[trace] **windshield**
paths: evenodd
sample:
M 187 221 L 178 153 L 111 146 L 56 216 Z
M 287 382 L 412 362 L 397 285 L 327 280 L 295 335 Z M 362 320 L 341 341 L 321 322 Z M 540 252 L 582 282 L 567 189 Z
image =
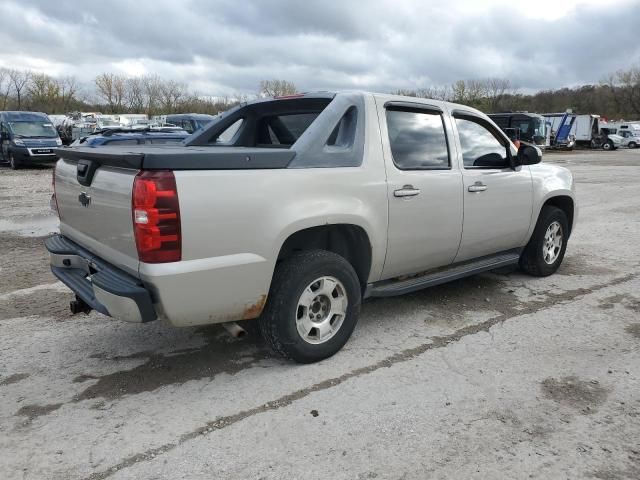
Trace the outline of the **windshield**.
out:
M 35 122 L 31 121 L 23 121 L 19 122 L 9 122 L 9 126 L 14 135 L 19 137 L 38 138 L 56 138 L 58 135 L 56 130 L 50 122 L 43 122 L 39 121 Z
M 532 121 L 534 128 L 534 134 L 537 138 L 537 136 L 541 137 L 546 138 L 546 124 L 544 119 L 542 118 L 533 118 Z

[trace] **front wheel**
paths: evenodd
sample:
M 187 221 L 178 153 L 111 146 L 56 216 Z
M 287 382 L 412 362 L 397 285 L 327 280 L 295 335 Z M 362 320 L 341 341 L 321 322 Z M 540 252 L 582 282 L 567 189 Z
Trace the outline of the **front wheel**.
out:
M 15 156 L 11 153 L 9 156 L 9 165 L 11 169 L 15 170 L 19 169 L 21 165 L 20 164 L 15 158 Z
M 262 334 L 271 349 L 282 356 L 300 363 L 312 363 L 331 356 L 338 352 L 349 339 L 356 325 L 361 306 L 361 289 L 358 277 L 352 266 L 342 257 L 331 252 L 319 250 L 299 252 L 276 266 L 271 288 L 265 309 L 259 319 L 259 323 Z
M 602 147 L 605 150 L 609 151 L 614 149 L 614 145 L 613 142 L 609 141 L 605 143 L 604 143 Z
M 541 277 L 548 276 L 556 272 L 563 260 L 567 244 L 569 228 L 566 215 L 563 210 L 552 206 L 545 206 L 541 211 L 539 218 L 531 238 L 520 258 L 520 268 L 528 274 Z
M 634 149 L 637 148 L 637 144 L 634 142 L 630 142 L 628 145 L 629 150 L 630 149 Z

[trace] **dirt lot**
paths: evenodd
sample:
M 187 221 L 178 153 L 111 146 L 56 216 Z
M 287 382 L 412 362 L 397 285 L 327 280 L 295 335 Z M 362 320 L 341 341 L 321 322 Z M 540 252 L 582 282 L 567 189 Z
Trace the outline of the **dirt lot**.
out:
M 439 478 L 640 479 L 640 150 L 547 154 L 544 159 L 571 168 L 578 182 L 580 216 L 560 273 L 545 279 L 534 279 L 515 272 L 490 273 L 406 296 L 367 302 L 353 338 L 339 355 L 315 365 L 298 366 L 270 357 L 254 332 L 244 340 L 231 340 L 220 327 L 176 330 L 156 322 L 145 326 L 122 323 L 95 314 L 72 317 L 66 311 L 71 295 L 50 275 L 42 240 L 57 224 L 48 211 L 51 170 L 45 169 L 14 172 L 0 169 L 0 479 L 284 479 L 414 479 Z

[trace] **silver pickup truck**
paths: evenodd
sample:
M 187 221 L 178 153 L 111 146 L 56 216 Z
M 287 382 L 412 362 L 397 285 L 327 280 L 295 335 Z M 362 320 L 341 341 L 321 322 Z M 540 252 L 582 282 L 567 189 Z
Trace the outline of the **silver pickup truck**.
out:
M 334 354 L 347 342 L 356 324 L 363 298 L 399 295 L 491 269 L 514 265 L 535 276 L 554 274 L 561 262 L 577 215 L 573 179 L 568 169 L 543 164 L 537 147 L 516 148 L 486 115 L 469 107 L 437 101 L 379 94 L 322 92 L 249 102 L 230 110 L 188 138 L 183 145 L 61 148 L 54 176 L 55 200 L 60 218 L 60 234 L 46 239 L 53 273 L 77 294 L 71 308 L 76 312 L 93 310 L 128 321 L 145 322 L 160 319 L 178 327 L 256 319 L 271 349 L 298 362 L 313 362 Z

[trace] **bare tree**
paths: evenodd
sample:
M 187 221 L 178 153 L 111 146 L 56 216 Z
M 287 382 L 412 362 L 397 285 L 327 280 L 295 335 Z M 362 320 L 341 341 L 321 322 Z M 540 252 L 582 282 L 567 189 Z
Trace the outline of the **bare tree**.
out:
M 16 95 L 17 106 L 17 110 L 20 110 L 22 107 L 22 98 L 23 92 L 29 81 L 32 74 L 27 70 L 19 70 L 11 69 L 8 74 L 13 87 L 14 91 Z
M 486 94 L 488 102 L 488 107 L 490 112 L 498 112 L 500 105 L 506 94 L 510 93 L 512 89 L 510 81 L 508 79 L 498 78 L 489 78 L 485 81 L 486 87 Z
M 95 78 L 95 83 L 99 97 L 106 102 L 111 112 L 114 113 L 122 110 L 122 107 L 125 96 L 125 89 L 126 79 L 122 76 L 111 73 L 102 73 Z
M 126 84 L 126 98 L 127 106 L 130 111 L 138 112 L 143 110 L 145 103 L 144 91 L 144 87 L 142 81 L 140 77 L 135 77 L 127 79 Z
M 0 93 L 2 101 L 2 110 L 6 110 L 11 89 L 12 83 L 10 76 L 10 71 L 5 68 L 0 68 Z
M 159 86 L 160 105 L 162 109 L 162 113 L 173 113 L 177 108 L 182 98 L 187 95 L 187 88 L 185 84 L 177 82 L 173 80 L 166 81 L 162 81 Z
M 279 96 L 292 95 L 297 92 L 296 86 L 291 82 L 284 80 L 279 80 L 276 79 L 272 80 L 262 80 L 260 83 L 260 89 L 259 94 L 264 97 L 275 97 Z
M 26 88 L 26 93 L 28 94 L 31 107 L 36 110 L 41 110 L 49 112 L 53 112 L 57 110 L 57 105 L 59 101 L 60 93 L 60 88 L 59 81 L 43 73 L 33 73 L 31 76 Z
M 116 76 L 113 83 L 113 87 L 115 98 L 115 108 L 117 113 L 121 113 L 123 110 L 123 106 L 126 97 L 126 93 L 127 79 L 122 76 Z
M 59 81 L 60 89 L 61 113 L 67 113 L 71 108 L 72 102 L 75 101 L 79 91 L 79 84 L 77 78 L 72 76 L 62 77 Z
M 465 80 L 458 80 L 453 84 L 451 88 L 452 92 L 452 100 L 457 103 L 466 103 L 468 98 L 467 86 Z
M 615 78 L 617 89 L 617 93 L 620 97 L 622 106 L 627 105 L 631 114 L 640 114 L 640 67 L 635 67 L 625 71 L 621 70 L 615 73 Z
M 405 89 L 400 89 L 395 91 L 394 94 L 399 95 L 421 98 L 438 100 L 447 101 L 451 99 L 451 95 L 450 90 L 448 86 L 432 86 L 430 87 L 420 88 L 415 90 Z
M 113 80 L 114 74 L 106 73 L 102 73 L 95 78 L 95 84 L 97 89 L 97 93 L 100 98 L 108 104 L 111 111 L 113 111 L 113 107 L 115 103 L 115 95 L 113 85 Z

